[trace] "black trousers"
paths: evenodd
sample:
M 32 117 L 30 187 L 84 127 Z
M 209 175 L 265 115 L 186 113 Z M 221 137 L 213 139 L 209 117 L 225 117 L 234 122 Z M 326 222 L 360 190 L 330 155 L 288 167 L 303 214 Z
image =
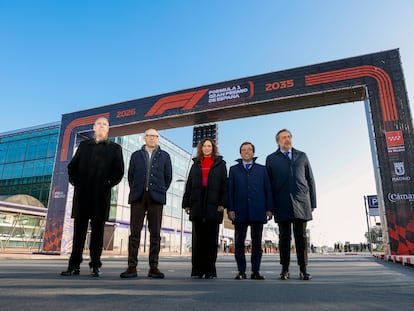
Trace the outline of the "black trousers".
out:
M 207 274 L 216 277 L 217 275 L 215 266 L 217 257 L 219 225 L 216 221 L 208 221 L 201 219 L 192 221 L 192 269 L 191 276 L 201 276 Z
M 81 263 L 83 260 L 82 256 L 84 248 L 89 222 L 89 218 L 78 217 L 74 219 L 74 224 L 73 245 L 71 255 L 69 261 L 69 269 L 74 269 L 79 268 Z M 91 229 L 91 233 L 89 246 L 90 254 L 90 260 L 89 264 L 90 268 L 95 267 L 101 267 L 102 263 L 100 259 L 102 254 L 105 220 L 97 219 L 90 219 Z
M 128 253 L 128 266 L 135 267 L 138 265 L 138 253 L 141 237 L 141 233 L 145 216 L 147 216 L 148 228 L 150 235 L 149 264 L 152 269 L 158 267 L 161 237 L 160 235 L 163 209 L 163 205 L 156 202 L 152 199 L 148 191 L 146 191 L 140 200 L 131 204 L 130 225 L 130 231 Z
M 240 272 L 245 274 L 246 268 L 245 247 L 245 243 L 248 226 L 250 225 L 252 247 L 251 260 L 252 272 L 260 272 L 260 267 L 262 255 L 262 249 L 261 244 L 263 227 L 263 223 L 235 223 L 235 257 L 237 264 L 239 273 Z
M 293 219 L 295 220 L 280 222 L 278 223 L 279 231 L 279 242 L 280 258 L 280 262 L 282 266 L 285 271 L 289 266 L 290 258 L 292 227 L 293 225 L 293 232 L 295 240 L 296 252 L 298 265 L 303 269 L 305 269 L 308 261 L 307 248 L 307 240 L 306 231 L 307 221 L 299 219 Z

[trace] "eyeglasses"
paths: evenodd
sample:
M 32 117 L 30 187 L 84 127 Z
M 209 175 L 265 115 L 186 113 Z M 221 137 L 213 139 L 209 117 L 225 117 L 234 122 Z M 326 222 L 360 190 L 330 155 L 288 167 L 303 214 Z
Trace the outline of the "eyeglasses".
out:
M 146 134 L 145 137 L 157 139 L 156 138 L 160 137 L 158 135 L 154 135 Z

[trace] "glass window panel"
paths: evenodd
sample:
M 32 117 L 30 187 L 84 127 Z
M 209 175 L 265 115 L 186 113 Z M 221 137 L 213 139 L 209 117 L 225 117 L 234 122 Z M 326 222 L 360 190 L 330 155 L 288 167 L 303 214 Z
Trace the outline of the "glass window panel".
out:
M 26 160 L 32 160 L 36 158 L 36 154 L 37 142 L 35 141 L 29 141 L 27 146 L 26 155 Z
M 7 151 L 7 144 L 0 144 L 0 163 L 4 163 L 6 157 Z
M 36 158 L 42 158 L 46 157 L 48 145 L 48 139 L 43 137 L 44 138 L 39 139 L 38 142 L 36 156 Z
M 44 160 L 35 160 L 35 162 L 33 174 L 35 176 L 39 176 L 43 175 L 44 165 Z
M 54 158 L 50 158 L 45 160 L 45 166 L 43 174 L 47 175 L 51 175 L 53 171 Z
M 51 137 L 49 143 L 47 152 L 46 157 L 52 157 L 54 158 L 56 152 L 57 144 L 57 140 L 53 137 Z
M 24 141 L 17 143 L 17 149 L 16 156 L 15 160 L 18 161 L 23 161 L 25 159 L 26 149 L 26 142 Z
M 8 151 L 6 157 L 6 162 L 14 162 L 16 157 L 17 151 L 17 144 L 13 143 L 12 142 L 9 146 Z
M 23 171 L 22 176 L 23 177 L 29 177 L 33 176 L 34 162 L 35 161 L 28 161 L 24 163 Z
M 13 170 L 12 168 L 12 164 L 6 164 L 5 166 L 4 164 L 3 175 L 3 179 L 10 179 L 12 175 Z

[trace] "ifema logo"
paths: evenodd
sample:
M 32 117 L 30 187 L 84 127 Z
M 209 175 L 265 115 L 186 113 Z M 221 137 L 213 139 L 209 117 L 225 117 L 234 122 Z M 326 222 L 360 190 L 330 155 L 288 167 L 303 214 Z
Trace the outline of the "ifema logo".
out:
M 407 200 L 411 202 L 413 202 L 414 200 L 414 194 L 408 194 L 392 193 L 388 193 L 388 199 L 390 202 L 395 203 L 399 201 L 403 201 Z

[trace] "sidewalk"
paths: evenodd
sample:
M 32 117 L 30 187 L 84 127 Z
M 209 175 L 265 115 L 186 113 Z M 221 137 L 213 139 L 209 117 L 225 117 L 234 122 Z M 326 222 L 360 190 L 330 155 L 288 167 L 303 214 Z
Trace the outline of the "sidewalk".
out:
M 65 258 L 69 258 L 69 254 L 43 254 L 37 249 L 10 248 L 6 248 L 4 249 L 0 249 L 0 260 L 3 259 L 42 259 Z M 127 250 L 121 253 L 118 251 L 114 251 L 104 250 L 102 253 L 102 258 L 124 258 L 128 256 Z M 162 251 L 160 253 L 160 257 L 167 256 L 191 256 L 191 252 L 186 252 L 181 255 L 177 252 L 168 252 Z M 140 256 L 144 257 L 148 256 L 148 252 L 144 253 L 140 251 Z M 88 250 L 84 250 L 84 256 L 89 256 Z M 232 254 L 226 254 L 229 255 L 234 255 Z

